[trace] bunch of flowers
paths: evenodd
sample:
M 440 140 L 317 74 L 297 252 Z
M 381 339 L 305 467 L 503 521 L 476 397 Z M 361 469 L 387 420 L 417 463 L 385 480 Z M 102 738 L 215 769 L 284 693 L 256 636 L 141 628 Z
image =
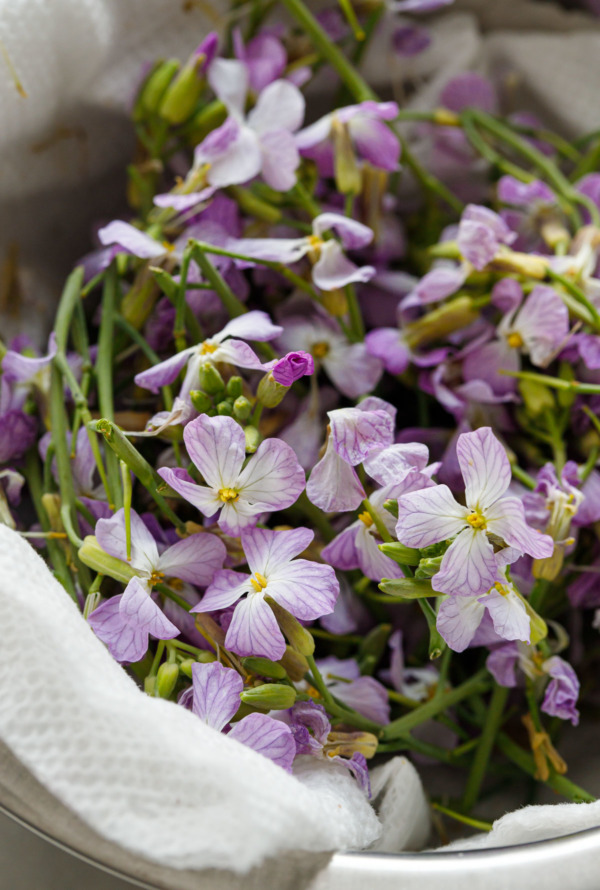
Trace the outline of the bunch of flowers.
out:
M 580 682 L 585 678 L 594 698 L 599 626 L 600 410 L 600 182 L 597 134 L 573 147 L 526 115 L 501 118 L 493 86 L 476 74 L 461 75 L 448 84 L 433 111 L 414 113 L 376 96 L 345 56 L 360 56 L 366 39 L 391 17 L 427 11 L 444 3 L 410 0 L 375 7 L 363 21 L 346 2 L 316 19 L 300 0 L 283 0 L 292 20 L 284 26 L 254 14 L 221 43 L 209 33 L 186 63 L 160 62 L 147 72 L 132 109 L 139 149 L 129 171 L 129 213 L 98 228 L 96 249 L 77 264 L 66 284 L 45 355 L 23 339 L 0 347 L 0 518 L 38 545 L 94 633 L 152 696 L 166 697 L 290 771 L 297 757 L 324 757 L 333 769 L 348 769 L 369 795 L 368 760 L 377 754 L 406 751 L 454 766 L 466 777 L 462 798 L 448 807 L 431 787 L 432 798 L 446 813 L 467 822 L 488 774 L 500 761 L 517 782 L 525 772 L 573 801 L 593 798 L 570 781 L 557 747 L 561 726 L 578 723 Z M 314 121 L 301 90 L 325 64 L 341 85 L 333 110 Z M 401 17 L 390 31 L 393 51 L 407 57 L 426 48 L 430 36 L 417 22 Z M 435 173 L 455 169 L 470 193 L 458 194 Z M 410 150 L 415 139 L 428 165 Z

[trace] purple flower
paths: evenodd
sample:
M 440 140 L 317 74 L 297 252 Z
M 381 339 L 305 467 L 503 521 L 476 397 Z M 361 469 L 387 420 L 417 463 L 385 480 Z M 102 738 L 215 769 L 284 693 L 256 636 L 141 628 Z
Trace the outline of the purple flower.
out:
M 444 7 L 452 4 L 455 0 L 387 0 L 386 4 L 390 11 L 400 14 L 410 13 L 417 14 L 422 14 L 432 12 Z
M 35 381 L 50 365 L 57 351 L 55 334 L 51 332 L 48 343 L 48 350 L 46 356 L 28 356 L 10 349 L 5 353 L 1 364 L 3 381 L 10 383 L 30 383 Z M 45 384 L 40 387 L 45 390 Z
M 350 250 L 363 248 L 373 240 L 373 231 L 363 224 L 336 213 L 326 212 L 315 217 L 312 222 L 313 235 L 297 238 L 252 238 L 230 239 L 229 249 L 253 258 L 282 263 L 288 265 L 299 261 L 302 257 L 309 255 L 314 261 L 312 276 L 315 285 L 323 290 L 335 290 L 353 282 L 365 282 L 370 280 L 376 272 L 373 266 L 358 267 L 346 257 L 343 248 Z M 325 240 L 323 236 L 326 231 L 333 231 L 340 240 L 333 239 Z
M 266 183 L 276 190 L 286 191 L 293 187 L 296 181 L 295 171 L 300 161 L 293 134 L 301 125 L 304 117 L 304 97 L 297 87 L 285 80 L 274 80 L 262 90 L 253 108 L 246 117 L 244 113 L 248 88 L 249 70 L 243 62 L 229 59 L 216 59 L 210 66 L 208 79 L 217 96 L 226 105 L 229 116 L 223 125 L 211 132 L 195 150 L 194 169 L 205 169 L 205 180 L 208 185 L 220 188 L 249 181 L 261 173 Z
M 551 678 L 546 690 L 541 710 L 549 715 L 558 717 L 563 720 L 570 720 L 573 726 L 579 725 L 579 712 L 576 707 L 580 686 L 576 673 L 570 665 L 558 656 L 552 656 L 543 663 L 542 668 Z
M 98 238 L 102 246 L 115 245 L 123 251 L 140 258 L 159 260 L 172 253 L 180 260 L 182 252 L 164 242 L 160 242 L 140 230 L 134 226 L 122 220 L 113 220 L 97 232 Z
M 114 658 L 120 662 L 136 662 L 142 659 L 147 652 L 149 641 L 149 634 L 159 639 L 171 639 L 179 635 L 179 629 L 168 620 L 149 594 L 147 586 L 134 576 L 128 584 L 124 593 L 113 597 L 94 610 L 87 620 L 95 633 L 108 647 Z
M 473 432 L 460 435 L 457 444 L 457 456 L 466 488 L 466 508 L 456 502 L 447 486 L 441 485 L 405 495 L 400 502 L 396 532 L 399 540 L 408 547 L 424 547 L 451 538 L 455 538 L 444 555 L 439 572 L 432 579 L 432 588 L 443 593 L 467 596 L 478 596 L 488 591 L 497 581 L 497 566 L 493 547 L 487 536 L 492 534 L 502 539 L 511 547 L 537 558 L 551 556 L 554 545 L 550 537 L 536 532 L 526 524 L 523 505 L 517 497 L 502 497 L 511 483 L 511 469 L 505 451 L 488 426 Z
M 550 188 L 542 180 L 535 180 L 525 183 L 509 175 L 505 175 L 500 178 L 497 185 L 497 195 L 500 202 L 518 207 L 528 208 L 532 205 L 547 204 L 554 206 L 556 202 L 556 197 Z
M 17 409 L 0 412 L 0 465 L 10 461 L 19 460 L 35 442 L 37 427 L 36 419 Z M 0 387 L 4 382 L 0 380 Z
M 270 84 L 283 76 L 287 63 L 287 53 L 283 44 L 274 34 L 264 33 L 259 33 L 246 44 L 244 44 L 241 30 L 237 27 L 233 32 L 233 47 L 236 58 L 245 64 L 248 74 L 248 83 L 251 90 L 256 93 L 260 93 Z
M 229 607 L 237 603 L 225 640 L 226 647 L 240 655 L 264 656 L 276 660 L 282 657 L 285 651 L 285 639 L 264 596 L 269 596 L 301 621 L 310 621 L 332 612 L 339 592 L 339 585 L 332 567 L 307 560 L 294 558 L 307 548 L 315 535 L 310 529 L 303 528 L 287 531 L 275 531 L 257 528 L 240 533 L 251 575 L 225 570 L 217 572 L 198 607 L 194 611 L 212 611 Z
M 354 399 L 371 391 L 377 385 L 383 370 L 380 360 L 368 353 L 365 343 L 349 343 L 333 319 L 319 316 L 308 318 L 300 316 L 294 316 L 286 319 L 285 328 L 279 342 L 285 349 L 308 351 L 315 359 L 315 370 L 323 368 L 338 390 L 349 398 Z
M 385 170 L 392 171 L 397 169 L 400 153 L 400 145 L 398 139 L 384 122 L 395 119 L 398 115 L 398 105 L 394 102 L 376 102 L 368 100 L 358 104 L 337 109 L 296 134 L 296 146 L 304 156 L 317 159 L 322 175 L 329 176 L 333 171 L 333 134 L 336 126 L 346 126 L 357 155 L 374 166 Z
M 407 25 L 396 29 L 392 36 L 392 44 L 395 52 L 399 55 L 405 57 L 412 57 L 418 55 L 429 47 L 431 43 L 431 36 L 428 30 L 417 26 Z
M 305 476 L 291 447 L 275 438 L 264 440 L 245 466 L 246 454 L 245 436 L 241 427 L 230 417 L 210 417 L 202 415 L 186 425 L 183 436 L 186 448 L 193 462 L 204 478 L 206 485 L 197 485 L 184 469 L 159 468 L 158 473 L 180 495 L 195 506 L 206 516 L 211 517 L 220 511 L 218 524 L 227 534 L 238 535 L 242 530 L 255 525 L 261 513 L 284 509 L 295 502 L 305 487 Z
M 313 356 L 309 353 L 301 351 L 290 352 L 282 358 L 276 361 L 271 369 L 271 373 L 275 381 L 284 386 L 290 386 L 297 380 L 306 375 L 312 375 L 314 372 L 314 361 Z
M 233 319 L 217 334 L 197 345 L 189 347 L 162 362 L 134 376 L 136 384 L 155 393 L 163 386 L 172 383 L 187 364 L 187 371 L 178 397 L 187 401 L 190 391 L 198 385 L 200 366 L 206 362 L 214 363 L 225 362 L 240 368 L 261 369 L 265 367 L 248 344 L 237 338 L 242 337 L 261 342 L 270 340 L 282 333 L 282 328 L 272 324 L 267 314 L 261 311 L 255 310 Z
M 457 240 L 462 256 L 471 263 L 477 270 L 483 270 L 495 257 L 501 246 L 512 243 L 516 237 L 516 233 L 512 232 L 498 214 L 483 206 L 470 204 L 464 210 L 460 221 Z
M 240 694 L 243 689 L 243 680 L 236 671 L 224 667 L 218 662 L 204 664 L 196 663 L 192 665 L 193 692 L 192 697 L 192 710 L 205 723 L 219 732 L 224 730 L 236 713 L 240 705 Z M 284 723 L 265 714 L 253 713 L 233 724 L 227 732 L 228 736 L 267 757 L 290 773 L 296 753 L 296 745 L 290 728 Z
M 338 700 L 374 722 L 382 724 L 390 723 L 390 710 L 389 699 L 386 688 L 371 676 L 361 676 L 359 665 L 354 658 L 341 659 L 331 656 L 317 661 L 317 666 L 329 690 Z

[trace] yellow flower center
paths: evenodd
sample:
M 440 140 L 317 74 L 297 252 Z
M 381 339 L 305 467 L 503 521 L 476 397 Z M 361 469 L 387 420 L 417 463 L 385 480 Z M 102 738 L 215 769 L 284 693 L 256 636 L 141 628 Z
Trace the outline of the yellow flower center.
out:
M 307 239 L 311 250 L 315 251 L 319 251 L 323 243 L 323 239 L 316 235 L 310 235 Z
M 157 571 L 153 571 L 150 576 L 148 582 L 152 588 L 153 587 L 164 580 L 164 572 Z
M 231 502 L 235 502 L 239 497 L 239 493 L 235 490 L 231 488 L 224 488 L 219 490 L 218 495 L 222 502 L 226 503 Z
M 470 513 L 466 518 L 467 523 L 476 530 L 481 529 L 485 529 L 487 524 L 484 516 L 475 510 L 474 512 Z
M 313 344 L 311 350 L 313 357 L 317 359 L 321 359 L 327 356 L 330 349 L 330 347 L 328 343 L 324 341 L 320 341 Z
M 507 597 L 510 592 L 509 588 L 503 585 L 499 582 L 494 583 L 494 587 L 501 595 Z
M 204 354 L 213 353 L 218 349 L 219 344 L 214 342 L 210 340 L 206 340 L 201 344 L 200 354 Z
M 373 524 L 373 519 L 367 511 L 365 511 L 359 514 L 358 519 L 362 521 L 367 528 L 371 527 Z
M 263 590 L 267 587 L 267 579 L 263 575 L 256 571 L 255 576 L 250 579 L 252 586 L 257 593 L 261 592 Z
M 524 344 L 523 338 L 521 336 L 518 332 L 513 332 L 508 335 L 507 339 L 508 345 L 512 348 L 521 348 Z

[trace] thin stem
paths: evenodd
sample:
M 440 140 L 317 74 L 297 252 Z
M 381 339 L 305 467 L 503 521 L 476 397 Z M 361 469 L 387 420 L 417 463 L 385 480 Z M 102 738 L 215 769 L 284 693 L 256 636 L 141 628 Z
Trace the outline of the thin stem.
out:
M 496 685 L 493 690 L 488 709 L 486 720 L 479 741 L 465 788 L 462 805 L 464 810 L 469 812 L 477 801 L 497 733 L 500 727 L 509 692 L 509 688 Z
M 348 310 L 350 322 L 350 330 L 352 335 L 352 339 L 356 342 L 364 340 L 365 334 L 365 329 L 361 311 L 355 289 L 352 285 L 348 285 L 345 289 L 346 296 L 348 304 Z
M 432 808 L 461 823 L 481 831 L 491 831 L 493 826 L 492 823 L 474 819 L 452 810 L 438 803 L 432 802 Z
M 101 414 L 109 420 L 114 420 L 113 377 L 114 315 L 116 308 L 117 280 L 117 271 L 114 261 L 107 273 L 103 290 L 102 311 L 98 340 L 98 348 L 95 369 L 97 384 L 99 409 Z M 111 503 L 118 509 L 122 504 L 119 466 L 115 455 L 108 451 L 106 455 L 106 465 L 108 482 Z
M 535 479 L 532 476 L 515 464 L 511 464 L 511 470 L 513 477 L 519 481 L 529 489 L 534 490 L 537 484 Z
M 217 250 L 213 250 L 211 245 L 207 245 L 200 242 L 192 242 L 192 254 L 194 259 L 197 263 L 203 275 L 217 293 L 225 309 L 231 318 L 237 317 L 243 315 L 247 310 L 243 303 L 237 298 L 218 271 L 208 259 L 206 255 L 207 249 L 214 253 L 222 253 Z
M 526 773 L 535 778 L 537 768 L 533 756 L 511 740 L 507 735 L 501 732 L 497 737 L 497 745 L 504 755 Z M 550 770 L 550 775 L 545 784 L 555 791 L 573 802 L 593 802 L 597 799 L 588 792 L 565 777 Z

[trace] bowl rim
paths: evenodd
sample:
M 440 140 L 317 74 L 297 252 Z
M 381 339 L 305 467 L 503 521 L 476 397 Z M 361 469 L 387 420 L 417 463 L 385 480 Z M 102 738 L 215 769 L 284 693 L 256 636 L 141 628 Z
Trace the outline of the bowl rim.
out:
M 556 855 L 560 846 L 573 848 L 579 842 L 581 847 L 589 850 L 590 844 L 585 842 L 595 839 L 600 850 L 600 825 L 556 837 L 519 844 L 472 849 L 390 853 L 386 852 L 351 851 L 333 853 L 331 860 L 325 871 L 332 866 L 336 869 L 361 868 L 387 872 L 396 865 L 401 873 L 402 865 L 415 867 L 420 863 L 442 863 L 453 872 L 475 863 L 482 865 L 488 860 L 501 856 L 506 865 L 525 854 L 544 857 L 550 849 Z M 131 875 L 75 848 L 65 842 L 53 837 L 46 831 L 38 827 L 0 802 L 0 813 L 55 847 L 83 862 L 109 875 L 120 879 L 142 890 L 161 890 L 159 886 Z

